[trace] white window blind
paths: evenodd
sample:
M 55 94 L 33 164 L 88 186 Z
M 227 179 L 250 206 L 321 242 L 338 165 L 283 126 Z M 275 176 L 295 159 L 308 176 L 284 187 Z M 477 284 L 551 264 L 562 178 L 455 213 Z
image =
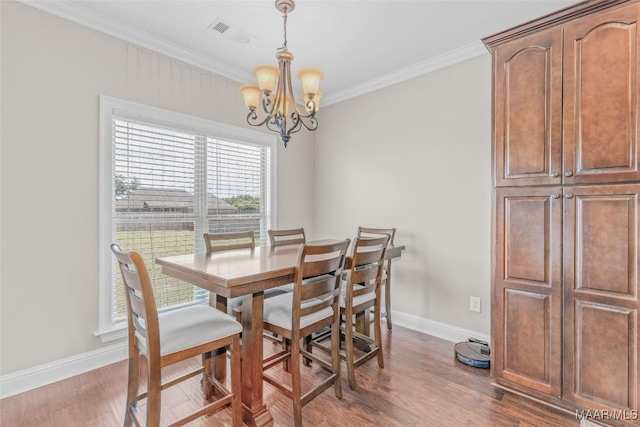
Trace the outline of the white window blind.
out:
M 208 301 L 208 292 L 197 287 L 162 274 L 160 267 L 155 264 L 155 258 L 204 251 L 203 233 L 253 230 L 258 244 L 266 244 L 271 219 L 272 175 L 272 145 L 239 140 L 204 126 L 193 126 L 194 119 L 184 125 L 176 124 L 167 125 L 167 120 L 141 119 L 139 114 L 123 114 L 115 110 L 110 116 L 111 176 L 111 210 L 110 227 L 112 239 L 126 250 L 136 250 L 143 256 L 150 274 L 158 309 L 163 310 Z M 126 319 L 126 303 L 122 281 L 114 260 L 108 252 L 111 273 L 108 315 L 101 315 L 101 329 L 105 330 L 123 324 Z

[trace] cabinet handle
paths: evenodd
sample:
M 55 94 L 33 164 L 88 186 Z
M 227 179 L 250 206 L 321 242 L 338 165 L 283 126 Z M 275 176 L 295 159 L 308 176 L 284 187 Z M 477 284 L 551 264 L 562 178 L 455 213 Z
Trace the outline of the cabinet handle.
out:
M 555 192 L 552 196 L 553 199 L 559 199 L 561 197 L 560 194 L 556 193 Z
M 564 174 L 565 177 L 571 177 L 573 174 L 573 172 L 571 171 L 566 171 Z
M 552 173 L 549 175 L 553 178 L 556 178 L 560 175 L 557 173 Z
M 573 198 L 573 194 L 571 193 L 567 193 L 566 195 L 565 193 L 565 198 L 568 199 L 569 199 Z

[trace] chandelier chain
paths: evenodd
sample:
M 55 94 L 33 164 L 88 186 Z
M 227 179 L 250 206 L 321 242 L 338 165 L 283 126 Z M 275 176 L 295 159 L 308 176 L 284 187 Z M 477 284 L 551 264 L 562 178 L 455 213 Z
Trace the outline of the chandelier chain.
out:
M 287 9 L 285 6 L 283 13 L 283 31 L 284 39 L 283 43 L 282 50 L 287 51 L 287 21 L 288 17 L 287 13 Z

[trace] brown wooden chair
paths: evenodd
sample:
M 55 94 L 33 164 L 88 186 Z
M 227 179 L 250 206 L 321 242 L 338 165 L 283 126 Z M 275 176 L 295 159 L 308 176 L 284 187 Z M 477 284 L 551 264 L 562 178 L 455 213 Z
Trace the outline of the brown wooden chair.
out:
M 205 233 L 203 236 L 205 241 L 207 253 L 241 249 L 251 249 L 255 248 L 255 237 L 253 231 L 245 231 L 243 232 L 217 233 Z M 242 297 L 236 297 L 228 299 L 218 296 L 214 293 L 210 293 L 210 305 L 227 311 L 235 316 L 238 321 L 241 321 L 242 303 Z M 275 287 L 264 291 L 264 298 L 268 298 L 288 292 L 286 288 Z
M 391 305 L 391 271 L 392 263 L 390 259 L 386 262 L 382 283 L 385 289 L 384 297 L 385 305 L 385 311 L 384 316 L 386 317 L 387 329 L 392 330 Z M 376 228 L 358 227 L 358 232 L 357 237 L 378 237 L 384 235 L 389 236 L 389 243 L 387 244 L 393 245 L 396 232 L 396 228 Z
M 306 238 L 305 233 L 303 228 L 297 228 L 299 229 L 277 230 L 268 230 L 268 234 L 270 239 L 271 246 L 279 246 L 293 244 L 302 244 L 306 243 Z
M 240 371 L 240 334 L 242 327 L 236 320 L 214 308 L 204 305 L 196 305 L 158 314 L 151 282 L 144 261 L 138 252 L 123 252 L 118 245 L 112 243 L 111 248 L 117 260 L 123 277 L 128 311 L 128 329 L 129 371 L 124 426 L 141 425 L 136 415 L 138 401 L 147 397 L 146 426 L 159 427 L 161 410 L 161 391 L 199 374 L 203 374 L 202 384 L 206 400 L 212 399 L 215 388 L 221 396 L 172 424 L 178 426 L 231 405 L 233 426 L 242 426 L 241 380 Z M 212 376 L 212 357 L 214 352 L 229 346 L 231 355 L 231 392 Z M 198 355 L 202 356 L 203 367 L 182 375 L 162 384 L 162 368 Z M 148 391 L 139 394 L 140 356 L 147 359 Z
M 345 342 L 348 382 L 351 389 L 355 389 L 356 385 L 355 376 L 355 368 L 376 356 L 380 368 L 384 368 L 381 337 L 381 286 L 386 248 L 390 237 L 385 235 L 377 238 L 356 238 L 353 245 L 350 270 L 346 270 L 346 279 L 343 283 L 340 301 L 340 311 L 344 321 Z M 354 330 L 353 318 L 357 314 L 373 308 L 374 318 L 374 340 L 369 337 Z M 368 351 L 356 358 L 355 338 L 364 341 L 371 345 Z
M 342 398 L 340 378 L 340 364 L 339 347 L 340 343 L 339 322 L 339 301 L 342 271 L 349 239 L 335 243 L 312 245 L 303 244 L 298 251 L 297 265 L 293 292 L 275 297 L 264 301 L 264 329 L 284 337 L 286 345 L 284 350 L 265 359 L 262 366 L 265 371 L 288 359 L 291 376 L 291 388 L 286 385 L 280 380 L 272 378 L 264 371 L 263 378 L 281 392 L 292 399 L 295 426 L 302 426 L 302 407 L 333 384 L 337 398 Z M 310 334 L 331 326 L 331 363 L 315 356 L 301 347 L 301 340 Z M 301 378 L 301 356 L 314 361 L 330 372 L 329 377 L 303 394 Z
M 205 243 L 207 253 L 217 252 L 230 250 L 243 249 L 251 249 L 255 248 L 255 236 L 253 231 L 245 231 L 243 232 L 213 233 L 204 233 L 203 236 Z M 226 311 L 235 316 L 238 321 L 241 321 L 242 301 L 242 297 L 237 297 L 228 299 L 224 297 L 218 296 L 214 293 L 210 292 L 209 302 L 212 307 L 216 307 L 221 310 Z

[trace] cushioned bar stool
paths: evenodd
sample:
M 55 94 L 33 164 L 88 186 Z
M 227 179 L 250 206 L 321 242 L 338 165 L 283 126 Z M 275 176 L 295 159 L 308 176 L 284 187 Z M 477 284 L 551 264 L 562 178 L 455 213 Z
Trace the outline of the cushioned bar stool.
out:
M 264 330 L 270 331 L 283 337 L 286 344 L 285 349 L 265 359 L 263 363 L 263 378 L 281 392 L 292 399 L 295 426 L 302 426 L 302 408 L 310 401 L 332 385 L 338 398 L 342 397 L 340 378 L 340 365 L 339 346 L 340 342 L 339 323 L 339 298 L 342 272 L 349 239 L 335 243 L 312 245 L 302 244 L 298 252 L 296 272 L 293 292 L 275 297 L 264 301 Z M 301 339 L 329 326 L 331 327 L 331 363 L 316 357 L 301 347 Z M 303 394 L 301 376 L 301 356 L 313 360 L 329 372 L 326 379 Z M 286 360 L 290 361 L 289 368 L 291 375 L 291 387 L 272 377 L 265 371 Z
M 207 253 L 224 251 L 242 249 L 251 249 L 255 248 L 255 237 L 253 231 L 246 231 L 242 232 L 220 233 L 206 233 L 203 235 L 205 242 Z M 236 317 L 237 321 L 241 321 L 242 303 L 242 297 L 236 297 L 228 299 L 217 296 L 213 293 L 210 293 L 210 305 L 214 306 L 223 311 L 227 310 Z M 264 297 L 268 298 L 288 292 L 286 288 L 277 287 L 265 290 Z
M 386 248 L 390 236 L 383 236 L 375 238 L 356 238 L 353 246 L 351 267 L 346 272 L 346 279 L 343 283 L 340 301 L 340 311 L 343 316 L 348 382 L 351 389 L 356 389 L 355 368 L 376 356 L 379 368 L 384 368 L 381 337 L 381 295 L 380 291 L 383 273 Z M 373 308 L 374 318 L 374 339 L 369 337 L 354 330 L 353 319 L 356 314 Z M 370 344 L 369 350 L 356 358 L 356 338 Z
M 386 261 L 386 263 L 382 283 L 384 287 L 385 314 L 388 331 L 392 329 L 391 308 L 391 269 L 392 263 L 390 259 Z M 357 237 L 378 237 L 384 235 L 389 236 L 389 245 L 393 245 L 396 232 L 396 228 L 378 228 L 358 227 L 358 232 Z
M 213 399 L 214 389 L 222 396 L 175 422 L 171 426 L 180 426 L 206 414 L 216 412 L 226 407 L 231 406 L 233 427 L 242 426 L 241 380 L 240 371 L 240 334 L 243 328 L 236 320 L 214 308 L 204 305 L 196 305 L 158 314 L 151 282 L 144 261 L 138 252 L 124 252 L 117 244 L 112 244 L 111 249 L 117 260 L 123 277 L 128 313 L 128 333 L 129 363 L 128 384 L 124 426 L 141 425 L 137 417 L 137 403 L 142 399 L 147 398 L 146 427 L 156 427 L 160 425 L 161 403 L 161 391 L 202 373 L 202 387 L 207 400 Z M 231 391 L 215 379 L 212 373 L 212 358 L 215 351 L 229 347 L 231 356 Z M 162 383 L 162 367 L 201 355 L 203 366 L 168 382 Z M 140 357 L 147 358 L 148 391 L 139 394 Z

